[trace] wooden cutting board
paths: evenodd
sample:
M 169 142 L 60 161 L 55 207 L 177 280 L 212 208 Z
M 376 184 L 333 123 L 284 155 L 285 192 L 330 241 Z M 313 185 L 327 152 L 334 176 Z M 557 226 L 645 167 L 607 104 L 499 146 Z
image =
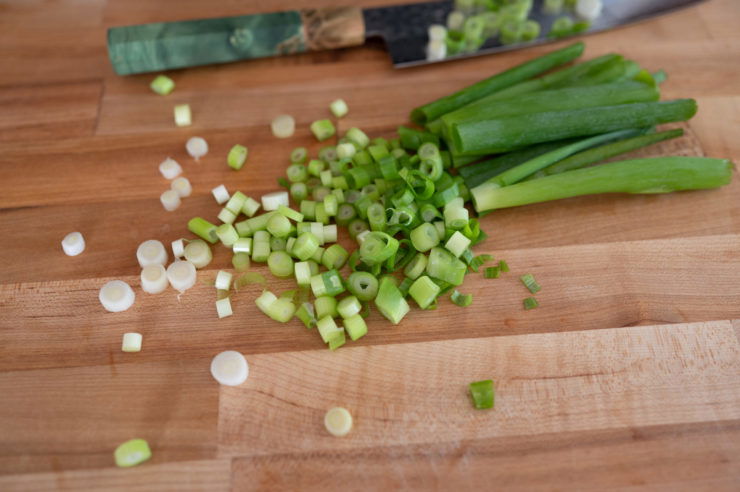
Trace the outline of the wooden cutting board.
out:
M 328 116 L 327 103 L 342 96 L 351 108 L 339 129 L 359 126 L 374 136 L 390 136 L 411 108 L 548 50 L 553 46 L 423 68 L 393 71 L 379 43 L 356 49 L 175 72 L 176 92 L 163 98 L 148 91 L 150 76 L 116 77 L 107 63 L 103 42 L 106 26 L 234 14 L 319 5 L 304 0 L 216 4 L 185 0 L 176 5 L 145 0 L 63 0 L 50 4 L 0 4 L 0 221 L 7 238 L 0 253 L 0 490 L 185 490 L 570 489 L 640 488 L 672 490 L 740 489 L 740 211 L 738 179 L 724 189 L 666 195 L 586 197 L 496 212 L 482 220 L 490 238 L 476 250 L 508 261 L 513 271 L 494 281 L 470 274 L 462 290 L 474 294 L 473 305 L 463 310 L 445 301 L 434 312 L 415 312 L 396 327 L 372 313 L 367 336 L 332 353 L 297 321 L 282 325 L 267 320 L 252 303 L 259 289 L 250 287 L 234 295 L 234 317 L 216 320 L 211 280 L 230 260 L 222 247 L 196 287 L 179 297 L 172 291 L 152 296 L 139 290 L 135 249 L 142 240 L 155 238 L 167 243 L 184 235 L 187 218 L 219 212 L 209 190 L 220 184 L 256 196 L 273 189 L 293 147 L 319 148 L 307 129 L 311 121 Z M 587 58 L 616 50 L 652 69 L 666 69 L 665 97 L 697 97 L 700 109 L 683 138 L 648 150 L 654 155 L 702 155 L 740 159 L 737 130 L 740 119 L 740 11 L 734 0 L 715 0 L 690 11 L 587 38 Z M 156 167 L 168 155 L 180 162 L 195 191 L 175 213 L 164 212 L 157 198 L 168 185 Z M 238 388 L 219 387 L 207 372 L 212 355 L 228 349 L 244 352 L 250 364 L 250 379 Z M 125 313 L 106 313 L 96 299 L 100 285 L 116 277 L 136 285 L 137 303 Z M 135 436 L 150 441 L 153 460 L 133 469 L 115 469 L 111 454 L 116 445 Z M 341 440 L 325 434 L 323 412 L 335 405 L 347 406 L 356 418 L 353 432 Z M 496 409 L 474 411 L 465 392 L 468 382 L 491 377 L 497 384 Z M 270 133 L 268 122 L 279 113 L 291 113 L 299 123 L 295 138 L 277 141 Z M 520 303 L 528 294 L 517 278 L 532 272 L 542 286 L 539 309 L 524 312 Z M 63 255 L 58 242 L 73 229 L 84 233 L 88 250 L 74 259 Z M 225 155 L 235 142 L 250 146 L 249 162 L 240 173 L 225 167 Z M 197 163 L 187 156 L 183 143 L 195 134 L 207 139 L 211 152 Z M 194 126 L 179 130 L 172 124 L 172 106 L 186 102 L 193 106 Z M 121 353 L 121 335 L 129 330 L 144 334 L 142 353 Z M 291 284 L 270 279 L 270 288 L 282 291 Z

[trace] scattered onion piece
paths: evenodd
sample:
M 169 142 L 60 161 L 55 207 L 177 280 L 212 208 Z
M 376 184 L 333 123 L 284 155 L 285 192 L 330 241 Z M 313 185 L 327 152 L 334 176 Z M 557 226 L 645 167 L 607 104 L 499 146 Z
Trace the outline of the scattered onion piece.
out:
M 104 308 L 111 312 L 121 312 L 130 308 L 133 304 L 135 300 L 135 294 L 131 287 L 126 283 L 120 280 L 112 280 L 105 284 L 100 290 L 99 295 L 99 299 Z
M 273 119 L 271 125 L 271 129 L 274 136 L 278 138 L 286 138 L 290 137 L 294 134 L 295 130 L 295 121 L 293 117 L 289 115 L 280 115 Z
M 209 148 L 206 140 L 201 137 L 191 137 L 186 143 L 186 149 L 189 155 L 197 161 L 201 157 L 205 156 L 208 152 Z
M 84 238 L 80 232 L 71 232 L 65 236 L 61 243 L 64 253 L 69 256 L 74 256 L 78 255 L 84 251 L 86 245 Z
M 215 356 L 212 360 L 210 370 L 213 377 L 221 384 L 229 386 L 236 386 L 245 382 L 249 374 L 249 367 L 247 361 L 241 353 L 234 351 L 224 351 Z
M 334 407 L 327 411 L 324 418 L 324 425 L 329 433 L 336 437 L 342 437 L 347 435 L 352 428 L 353 424 L 352 416 L 347 409 L 340 407 Z
M 184 261 L 178 260 L 171 264 L 166 271 L 170 285 L 181 293 L 182 293 L 191 288 L 195 284 L 197 276 L 196 270 L 194 265 L 188 261 Z

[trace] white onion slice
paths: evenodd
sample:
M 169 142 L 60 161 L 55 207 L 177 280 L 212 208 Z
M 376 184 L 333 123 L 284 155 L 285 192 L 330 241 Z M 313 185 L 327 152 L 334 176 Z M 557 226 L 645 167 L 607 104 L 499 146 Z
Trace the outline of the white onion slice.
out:
M 290 137 L 294 134 L 295 130 L 295 121 L 293 117 L 289 115 L 280 115 L 273 119 L 271 123 L 271 129 L 274 136 L 278 138 L 286 138 Z
M 139 352 L 141 349 L 143 336 L 140 333 L 130 332 L 128 333 L 124 333 L 122 343 L 122 352 Z
M 197 161 L 201 157 L 207 154 L 209 149 L 206 140 L 201 137 L 191 137 L 186 143 L 186 149 L 189 155 Z
M 166 272 L 170 285 L 181 293 L 184 292 L 190 288 L 195 284 L 197 276 L 196 270 L 193 264 L 188 261 L 177 260 L 168 267 Z
M 233 312 L 229 297 L 227 297 L 216 301 L 216 308 L 219 319 L 230 316 L 234 313 Z
M 163 265 L 167 263 L 168 257 L 165 247 L 159 240 L 148 240 L 141 243 L 137 249 L 136 255 L 140 266 L 143 268 L 149 265 L 156 264 Z
M 64 253 L 69 256 L 74 256 L 78 255 L 84 251 L 86 245 L 84 238 L 80 232 L 71 232 L 65 236 L 61 243 Z
M 99 295 L 99 299 L 104 308 L 111 312 L 121 312 L 130 308 L 133 304 L 135 300 L 135 294 L 131 287 L 126 283 L 120 280 L 112 280 L 105 284 L 100 290 Z
M 194 240 L 185 245 L 184 254 L 185 259 L 191 263 L 198 269 L 205 267 L 211 262 L 213 256 L 210 247 L 202 240 Z
M 232 274 L 229 272 L 221 270 L 218 273 L 216 277 L 215 284 L 216 289 L 221 290 L 229 290 L 231 285 L 232 278 Z
M 325 415 L 324 422 L 326 428 L 329 433 L 336 437 L 342 437 L 348 434 L 352 428 L 353 424 L 353 420 L 351 414 L 347 409 L 340 407 L 334 407 L 327 411 Z
M 159 166 L 159 170 L 162 175 L 167 179 L 173 179 L 178 176 L 182 173 L 182 167 L 174 160 L 168 157 Z
M 165 210 L 169 211 L 173 211 L 180 207 L 181 201 L 179 194 L 171 189 L 161 193 L 160 200 Z
M 212 376 L 221 384 L 229 386 L 236 386 L 245 382 L 249 374 L 249 367 L 247 361 L 241 353 L 234 351 L 225 351 L 213 357 L 210 368 Z
M 230 197 L 229 193 L 224 185 L 222 184 L 217 187 L 211 190 L 214 197 L 219 205 L 223 204 L 228 201 Z
M 261 198 L 262 206 L 265 211 L 272 211 L 277 210 L 280 205 L 289 206 L 289 196 L 287 191 L 278 191 L 263 195 Z
M 164 266 L 160 264 L 151 264 L 144 267 L 141 272 L 140 279 L 142 291 L 152 294 L 157 294 L 162 292 L 168 287 L 168 280 Z
M 179 240 L 172 241 L 171 246 L 172 251 L 175 258 L 182 258 L 184 255 L 184 249 L 185 245 L 183 239 L 177 239 Z
M 171 190 L 175 191 L 181 198 L 190 196 L 192 193 L 192 185 L 186 177 L 181 176 L 174 179 L 171 183 Z

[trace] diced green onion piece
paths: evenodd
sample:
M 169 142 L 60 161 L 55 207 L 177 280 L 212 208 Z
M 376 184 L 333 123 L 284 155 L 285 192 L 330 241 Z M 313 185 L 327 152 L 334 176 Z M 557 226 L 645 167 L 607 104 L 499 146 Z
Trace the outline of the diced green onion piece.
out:
M 526 274 L 519 277 L 522 282 L 532 294 L 535 294 L 541 290 L 541 286 L 537 282 L 532 274 Z
M 341 118 L 348 113 L 348 107 L 345 101 L 341 99 L 338 99 L 333 101 L 330 105 L 330 110 L 333 115 L 337 118 Z
M 274 211 L 278 209 L 279 205 L 289 206 L 289 196 L 287 191 L 280 191 L 266 194 L 261 197 L 262 206 L 265 211 Z
M 229 272 L 221 270 L 218 273 L 215 280 L 215 288 L 218 290 L 224 290 L 228 291 L 231 288 L 232 274 Z
M 306 161 L 308 156 L 308 150 L 304 147 L 298 147 L 293 149 L 290 155 L 290 159 L 291 163 L 296 164 L 294 163 L 302 164 Z
M 305 326 L 309 329 L 313 328 L 316 324 L 317 320 L 314 313 L 313 305 L 309 302 L 303 302 L 294 315 L 297 317 L 303 322 Z
M 478 272 L 479 268 L 486 262 L 492 260 L 492 256 L 487 254 L 483 254 L 481 255 L 475 256 L 469 266 L 474 272 Z
M 486 279 L 497 278 L 500 276 L 500 269 L 497 265 L 496 267 L 490 267 L 486 268 L 484 272 L 484 276 Z
M 253 217 L 254 215 L 259 209 L 261 205 L 260 203 L 250 197 L 247 197 L 242 208 L 242 212 L 249 217 Z
M 309 232 L 300 234 L 293 245 L 291 252 L 297 258 L 302 261 L 306 261 L 313 256 L 319 247 L 319 242 L 315 235 Z
M 427 263 L 427 256 L 421 253 L 417 253 L 412 259 L 406 266 L 404 269 L 404 275 L 409 278 L 413 280 L 417 279 L 424 271 L 426 267 Z
M 324 198 L 323 202 L 324 210 L 328 216 L 332 217 L 336 215 L 338 210 L 338 203 L 336 195 L 332 194 L 327 194 Z
M 351 159 L 355 155 L 356 151 L 356 147 L 351 143 L 340 143 L 337 147 L 337 154 L 340 159 Z
M 386 224 L 386 214 L 385 207 L 379 203 L 376 202 L 371 204 L 367 209 L 367 217 L 370 227 L 371 231 L 384 231 Z
M 344 333 L 343 328 L 337 326 L 334 320 L 329 316 L 318 319 L 317 326 L 320 335 L 324 343 L 330 343 L 333 339 L 341 337 Z
M 375 299 L 375 304 L 379 311 L 389 320 L 394 324 L 398 324 L 409 311 L 410 308 L 403 295 L 393 281 L 391 277 L 386 276 L 380 282 L 377 295 Z
M 316 262 L 318 265 L 321 261 L 322 256 L 323 258 L 323 253 L 325 249 L 322 247 L 318 247 L 316 251 L 309 260 Z
M 339 244 L 334 244 L 324 250 L 321 261 L 322 265 L 328 269 L 342 269 L 350 254 Z
M 472 241 L 466 237 L 458 231 L 455 231 L 446 243 L 445 248 L 452 253 L 455 257 L 459 258 L 468 247 Z
M 464 276 L 467 271 L 467 265 L 447 251 L 438 247 L 434 247 L 430 252 L 426 268 L 426 272 L 430 277 L 435 278 L 456 286 L 462 284 Z
M 463 205 L 463 199 L 459 197 L 453 199 L 444 206 L 444 219 L 446 227 L 452 229 L 462 229 L 468 223 L 469 217 L 468 210 Z
M 361 314 L 359 313 L 349 317 L 344 318 L 344 326 L 345 330 L 352 340 L 355 341 L 363 336 L 367 333 L 367 327 L 366 323 Z
M 499 263 L 499 267 L 501 271 L 501 272 L 505 273 L 510 271 L 510 269 L 508 263 L 504 260 L 500 260 Z
M 150 87 L 152 91 L 160 95 L 167 95 L 171 93 L 174 89 L 175 85 L 174 81 L 170 78 L 164 75 L 159 75 L 150 83 Z
M 285 278 L 293 275 L 294 264 L 292 258 L 285 251 L 272 251 L 269 255 L 267 261 L 268 267 L 271 273 L 276 277 Z
M 309 263 L 305 261 L 301 261 L 294 264 L 294 270 L 296 281 L 299 286 L 306 287 L 310 286 L 310 279 L 312 275 Z
M 485 380 L 483 381 L 473 382 L 469 384 L 469 389 L 475 409 L 488 409 L 494 407 L 494 386 L 492 380 Z
M 252 250 L 252 260 L 256 262 L 266 262 L 269 256 L 271 251 L 269 239 L 268 240 L 258 241 L 253 241 Z M 263 232 L 262 230 L 257 232 Z
M 358 145 L 361 150 L 367 147 L 370 142 L 369 138 L 363 131 L 355 127 L 351 127 L 346 133 L 345 137 L 354 143 Z
M 208 150 L 208 145 L 205 139 L 201 137 L 191 137 L 186 143 L 186 149 L 189 155 L 197 161 L 202 157 L 207 154 Z
M 420 308 L 425 309 L 432 305 L 440 292 L 440 287 L 436 284 L 427 276 L 421 276 L 416 279 L 410 287 L 408 293 L 416 301 Z
M 336 130 L 331 120 L 327 119 L 314 121 L 310 126 L 310 129 L 318 141 L 323 141 L 335 135 Z
M 216 233 L 216 226 L 213 224 L 199 217 L 193 217 L 188 223 L 188 230 L 193 233 L 212 244 L 214 244 L 218 241 L 218 237 Z
M 286 237 L 290 234 L 291 226 L 289 219 L 284 215 L 277 213 L 272 216 L 269 220 L 266 227 L 269 233 L 276 237 L 282 238 Z
M 315 311 L 317 319 L 321 319 L 327 317 L 333 318 L 338 316 L 337 305 L 337 301 L 334 297 L 328 296 L 320 296 L 315 299 L 314 304 Z
M 301 182 L 292 183 L 290 187 L 290 195 L 294 201 L 299 203 L 306 199 L 308 195 L 308 189 L 305 183 Z
M 217 228 L 216 233 L 223 245 L 229 247 L 233 247 L 233 246 L 239 238 L 239 236 L 234 226 L 229 223 L 226 223 L 221 225 Z
M 282 204 L 278 206 L 277 212 L 281 215 L 296 222 L 303 222 L 304 218 L 303 214 L 290 208 Z
M 286 138 L 290 137 L 294 134 L 295 130 L 295 121 L 293 117 L 289 115 L 279 115 L 272 120 L 271 125 L 271 129 L 274 136 L 278 138 Z
M 192 124 L 192 116 L 190 106 L 187 104 L 182 104 L 174 106 L 174 118 L 176 126 L 180 127 L 189 126 Z
M 537 301 L 534 297 L 528 297 L 523 300 L 523 305 L 525 310 L 533 309 L 537 307 L 539 305 Z
M 324 295 L 335 296 L 345 291 L 341 276 L 339 274 L 336 270 L 330 270 L 328 271 L 311 277 L 311 288 L 314 295 L 318 297 Z
M 227 162 L 228 166 L 235 170 L 239 170 L 242 168 L 248 157 L 248 148 L 239 144 L 235 144 L 230 150 L 227 156 Z
M 132 332 L 127 332 L 129 333 L 124 333 L 122 341 L 122 352 L 132 353 L 139 352 L 141 351 L 143 337 L 140 333 Z
M 229 210 L 236 216 L 241 212 L 248 197 L 240 191 L 236 191 L 228 200 L 225 205 L 225 209 Z
M 421 224 L 410 232 L 410 238 L 414 248 L 420 252 L 425 252 L 438 245 L 440 240 L 436 229 L 433 224 L 426 222 Z
M 235 221 L 236 217 L 236 214 L 225 208 L 223 208 L 219 213 L 217 217 L 222 223 L 227 224 L 231 224 Z
M 348 296 L 343 299 L 338 303 L 337 307 L 337 311 L 340 316 L 345 319 L 356 315 L 360 313 L 362 307 L 360 302 L 356 296 Z
M 452 293 L 450 298 L 453 303 L 461 307 L 465 307 L 469 306 L 472 302 L 472 294 L 461 294 L 456 288 Z
M 369 272 L 357 271 L 350 275 L 347 281 L 347 287 L 351 294 L 357 297 L 359 300 L 364 302 L 372 300 L 376 297 L 378 290 L 378 279 Z
M 219 319 L 230 316 L 233 314 L 231 303 L 229 296 L 224 298 L 220 299 L 215 302 L 217 314 Z
M 212 258 L 212 253 L 210 248 L 203 240 L 194 240 L 185 245 L 184 254 L 185 259 L 191 263 L 198 269 L 203 268 L 211 262 Z
M 250 254 L 252 247 L 252 238 L 240 238 L 233 244 L 232 249 L 234 253 L 243 253 Z
M 306 166 L 298 163 L 294 163 L 289 166 L 286 171 L 286 175 L 291 183 L 303 182 L 307 181 L 308 177 L 308 172 Z
M 399 244 L 398 240 L 383 232 L 377 231 L 373 231 L 366 236 L 360 247 L 360 257 L 362 261 L 369 265 L 381 263 L 388 259 L 398 250 Z
M 245 252 L 238 252 L 233 255 L 232 260 L 232 264 L 235 270 L 240 271 L 245 271 L 249 268 L 250 264 L 250 258 L 249 253 Z
M 130 467 L 135 466 L 151 458 L 152 454 L 148 444 L 144 439 L 133 439 L 119 445 L 114 452 L 114 456 L 115 462 L 118 467 Z

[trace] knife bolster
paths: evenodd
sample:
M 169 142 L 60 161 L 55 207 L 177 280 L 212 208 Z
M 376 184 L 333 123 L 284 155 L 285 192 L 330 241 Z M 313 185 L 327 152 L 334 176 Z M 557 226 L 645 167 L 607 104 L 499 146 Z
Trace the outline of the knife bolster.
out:
M 313 51 L 334 49 L 344 47 L 362 45 L 365 40 L 365 28 L 362 10 L 357 7 L 330 7 L 317 9 L 305 9 L 300 11 L 306 48 Z

